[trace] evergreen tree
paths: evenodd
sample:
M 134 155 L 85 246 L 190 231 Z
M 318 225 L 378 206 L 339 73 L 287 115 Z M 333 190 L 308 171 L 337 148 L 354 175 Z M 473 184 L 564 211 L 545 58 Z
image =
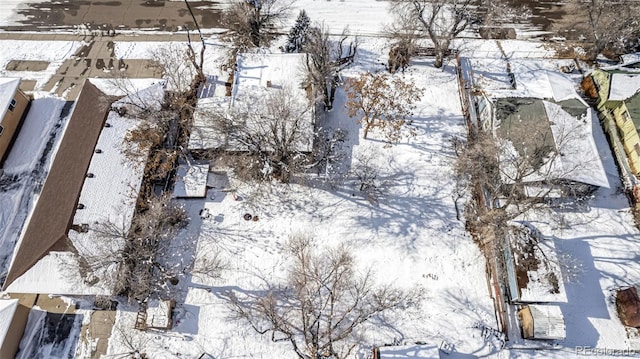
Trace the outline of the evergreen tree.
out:
M 290 53 L 299 52 L 302 46 L 306 41 L 307 34 L 310 24 L 310 19 L 307 14 L 305 10 L 301 10 L 296 20 L 296 22 L 290 31 L 287 42 L 285 46 L 285 52 Z

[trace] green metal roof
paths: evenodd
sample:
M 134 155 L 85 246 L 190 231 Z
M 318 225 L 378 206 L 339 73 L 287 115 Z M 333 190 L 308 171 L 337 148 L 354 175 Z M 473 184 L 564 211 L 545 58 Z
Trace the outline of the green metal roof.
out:
M 527 152 L 536 151 L 536 158 L 542 158 L 555 149 L 555 142 L 544 105 L 543 100 L 530 98 L 501 98 L 496 100 L 496 118 L 500 123 L 496 130 L 499 137 L 510 140 L 519 155 L 525 157 Z
M 640 132 L 640 93 L 636 93 L 635 95 L 624 101 L 627 108 L 634 124 L 635 128 Z

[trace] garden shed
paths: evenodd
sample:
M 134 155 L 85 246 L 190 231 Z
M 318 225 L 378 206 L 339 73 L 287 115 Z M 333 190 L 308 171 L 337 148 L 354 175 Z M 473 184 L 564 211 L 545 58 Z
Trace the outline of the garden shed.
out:
M 194 162 L 192 163 L 183 163 L 178 165 L 176 183 L 174 189 L 174 197 L 179 198 L 204 198 L 207 193 L 207 185 L 209 170 L 209 166 L 208 162 Z
M 530 305 L 523 307 L 518 313 L 518 317 L 521 323 L 522 335 L 524 339 L 535 339 L 558 340 L 565 339 L 566 335 L 566 331 L 564 319 L 560 307 L 556 305 Z
M 148 304 L 146 312 L 146 328 L 157 329 L 171 329 L 173 325 L 173 310 L 175 306 L 175 300 L 151 300 Z

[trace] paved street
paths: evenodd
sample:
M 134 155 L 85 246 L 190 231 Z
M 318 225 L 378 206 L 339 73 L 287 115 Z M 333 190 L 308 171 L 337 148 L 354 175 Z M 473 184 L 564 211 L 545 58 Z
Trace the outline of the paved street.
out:
M 25 2 L 14 9 L 19 17 L 16 24 L 8 25 L 0 28 L 9 31 L 46 31 L 53 28 L 60 29 L 68 29 L 81 24 L 89 24 L 94 28 L 122 30 L 129 29 L 153 29 L 167 31 L 174 31 L 186 25 L 194 29 L 194 23 L 188 11 L 184 1 L 152 0 L 86 0 L 82 1 L 74 0 L 61 0 L 63 1 Z M 204 28 L 214 28 L 219 27 L 220 4 L 216 1 L 199 0 L 199 1 L 190 0 L 189 3 L 200 26 Z M 2 11 L 9 11 L 3 7 Z

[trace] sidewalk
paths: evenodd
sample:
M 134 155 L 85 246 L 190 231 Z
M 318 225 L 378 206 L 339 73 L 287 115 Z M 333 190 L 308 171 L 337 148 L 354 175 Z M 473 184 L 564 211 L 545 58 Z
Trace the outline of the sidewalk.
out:
M 30 40 L 49 41 L 84 41 L 88 42 L 93 41 L 159 41 L 164 42 L 177 41 L 184 42 L 189 41 L 185 32 L 164 32 L 146 33 L 142 31 L 134 33 L 118 33 L 114 36 L 83 36 L 78 34 L 68 33 L 50 33 L 28 32 L 8 32 L 0 31 L 0 40 L 21 40 L 26 41 Z M 192 32 L 191 37 L 192 41 L 200 41 L 197 32 Z M 219 31 L 208 31 L 202 36 L 209 36 L 221 32 Z

